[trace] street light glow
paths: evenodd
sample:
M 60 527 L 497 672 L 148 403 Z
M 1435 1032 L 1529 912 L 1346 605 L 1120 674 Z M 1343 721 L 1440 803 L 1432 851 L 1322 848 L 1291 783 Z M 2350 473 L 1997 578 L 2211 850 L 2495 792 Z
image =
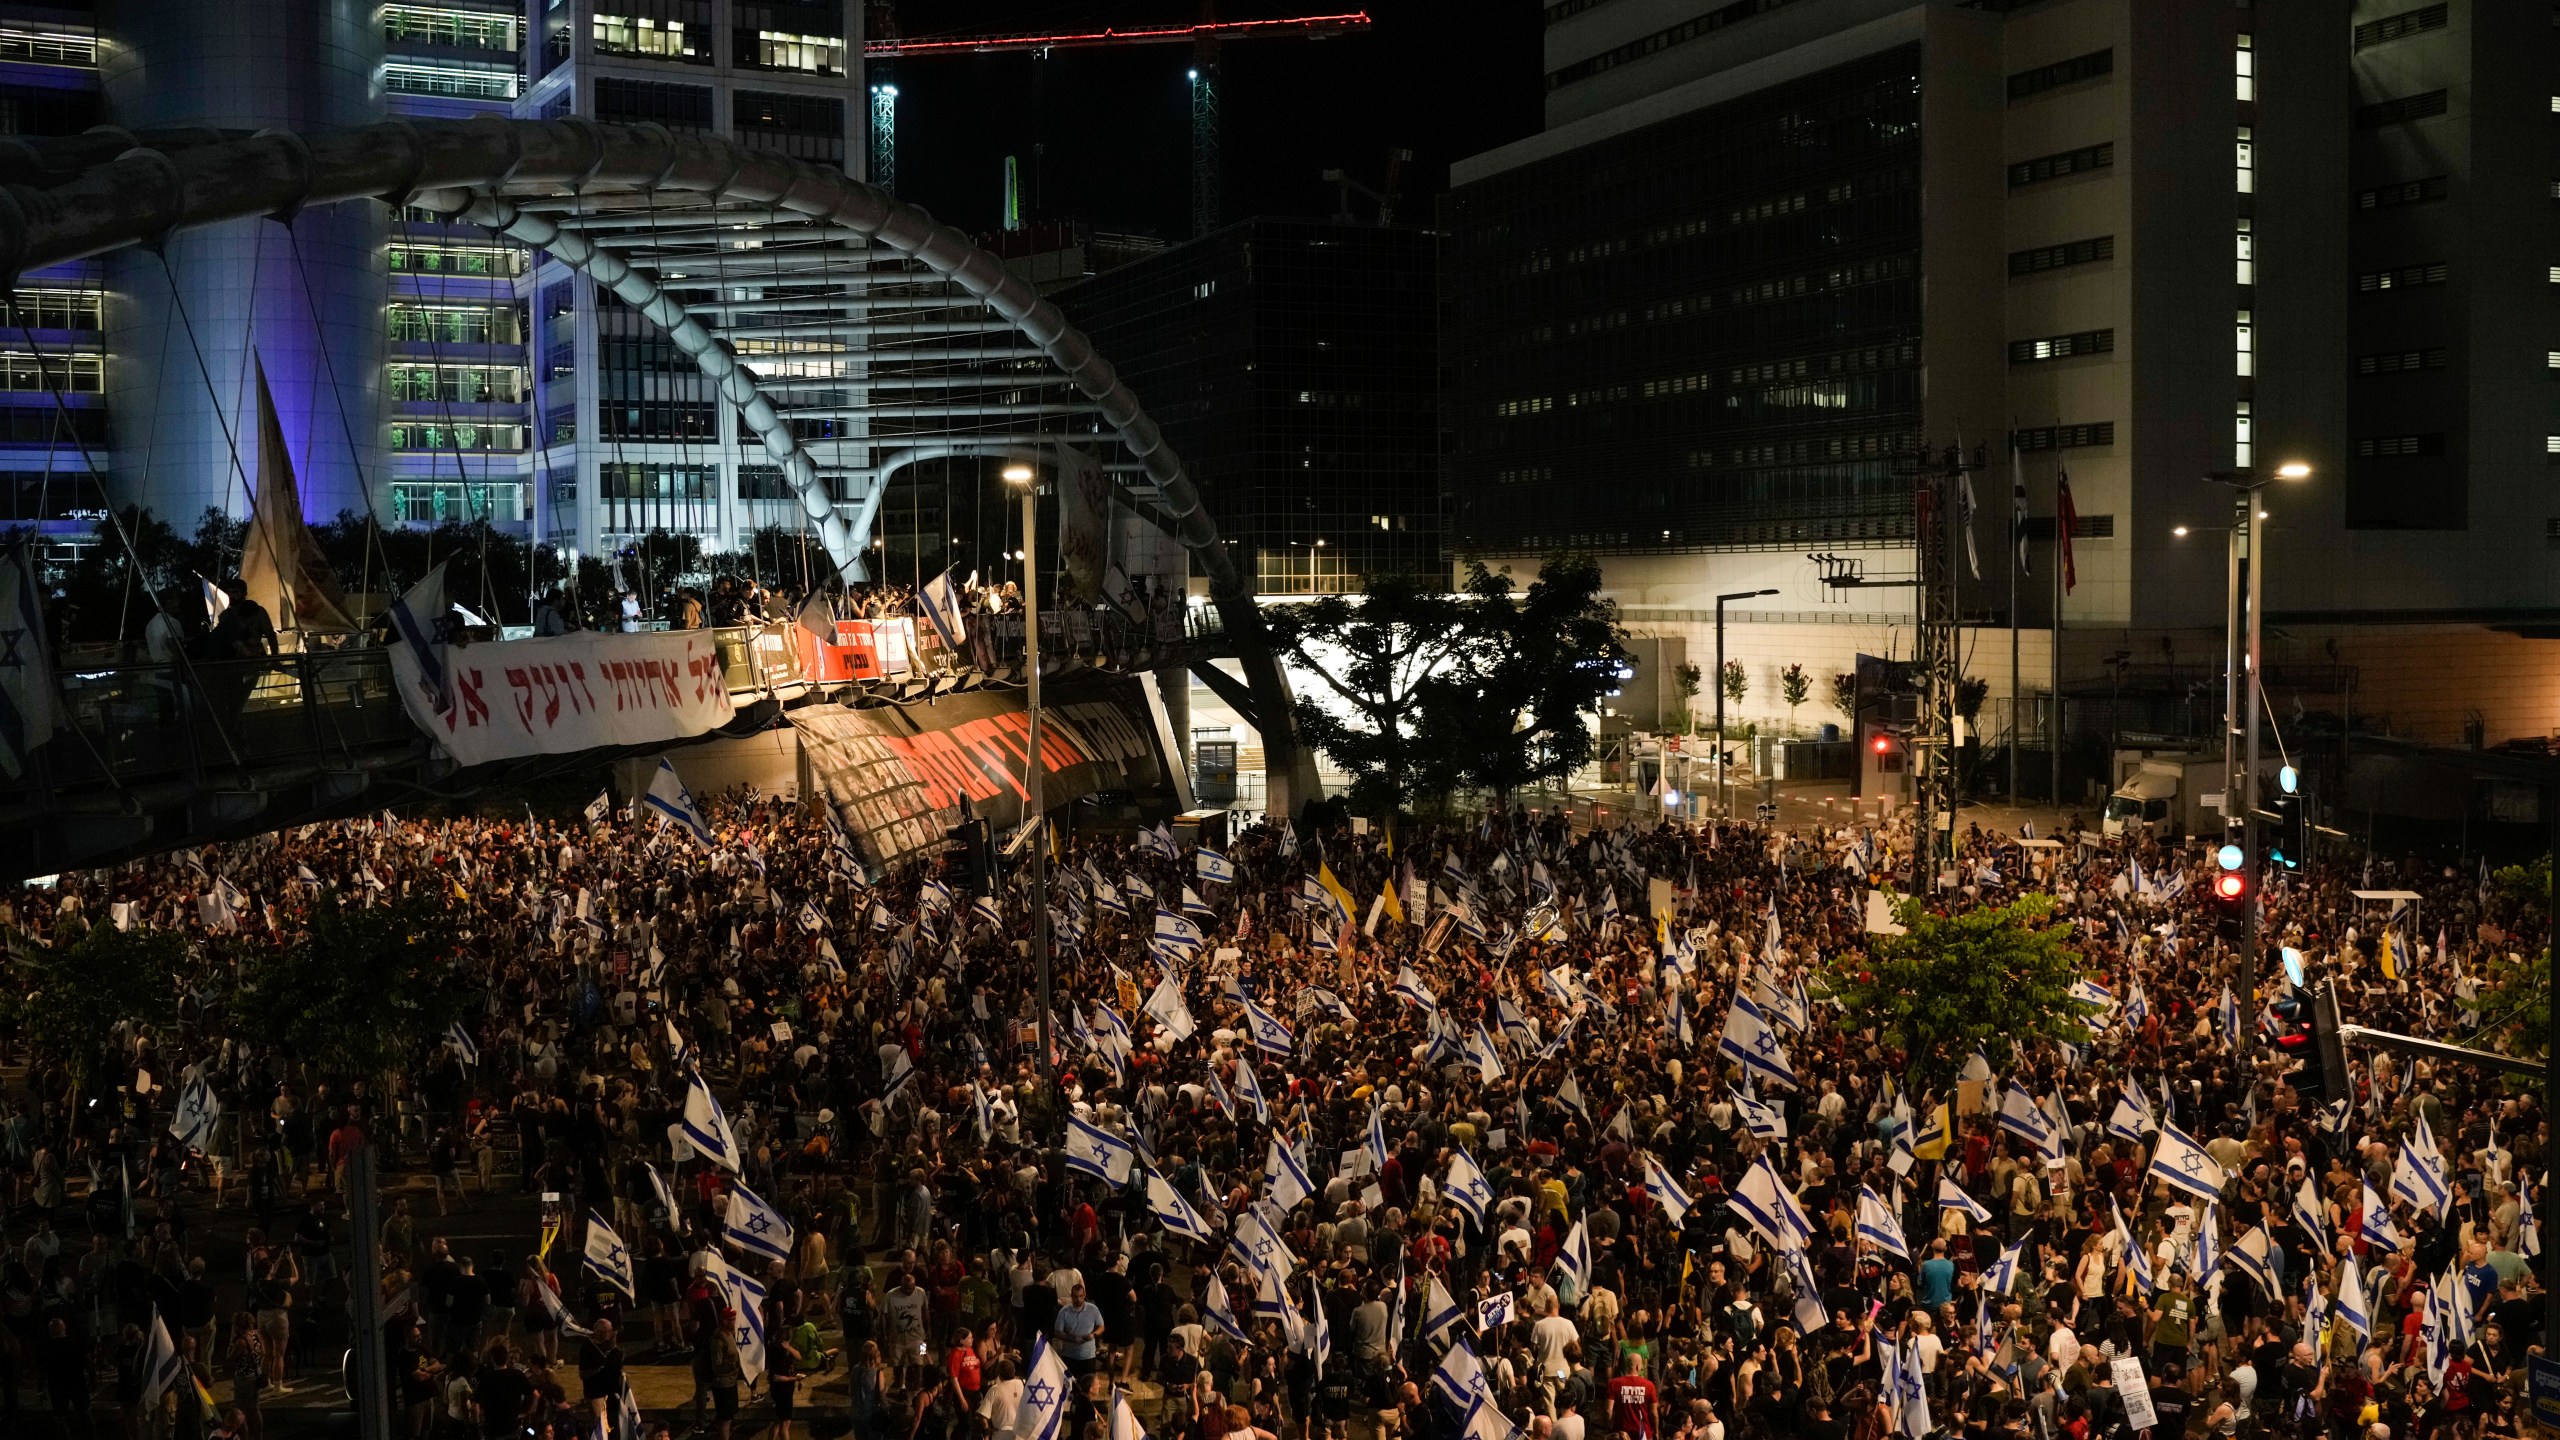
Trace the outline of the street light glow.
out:
M 1004 467 L 1001 473 L 1001 478 L 1008 483 L 1018 485 L 1028 485 L 1035 477 L 1035 472 L 1031 466 L 1017 462 Z
M 2172 532 L 2175 537 L 2183 538 L 2190 534 L 2190 526 L 2181 524 L 2174 527 Z
M 2278 466 L 2276 473 L 2279 478 L 2287 480 L 2296 480 L 2305 479 L 2312 475 L 2313 469 L 2309 464 L 2299 461 L 2289 461 Z

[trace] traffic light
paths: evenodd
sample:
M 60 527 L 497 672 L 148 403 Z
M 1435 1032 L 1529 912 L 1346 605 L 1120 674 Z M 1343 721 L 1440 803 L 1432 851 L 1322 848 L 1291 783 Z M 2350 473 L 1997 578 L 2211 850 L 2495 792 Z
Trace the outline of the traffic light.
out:
M 2307 859 L 2309 827 L 2304 797 L 2298 794 L 2286 793 L 2272 797 L 2274 820 L 2270 826 L 2266 841 L 2267 858 L 2273 864 L 2289 871 L 2301 871 Z
M 995 878 L 995 866 L 992 837 L 989 825 L 984 819 L 972 819 L 946 830 L 946 841 L 952 847 L 947 853 L 953 862 L 956 888 L 964 893 L 991 894 Z
M 2314 1031 L 2315 1007 L 2309 992 L 2297 986 L 2291 986 L 2270 1006 L 2265 1028 L 2271 1046 L 2285 1062 L 2283 1076 L 2307 1102 L 2315 1107 L 2324 1096 L 2324 1077 L 2317 1061 L 2317 1044 Z
M 2235 844 L 2225 844 L 2217 853 L 2218 868 L 2211 882 L 2211 899 L 2217 935 L 2227 940 L 2238 941 L 2246 936 L 2249 920 L 2249 878 L 2243 867 L 2245 857 L 2241 847 Z

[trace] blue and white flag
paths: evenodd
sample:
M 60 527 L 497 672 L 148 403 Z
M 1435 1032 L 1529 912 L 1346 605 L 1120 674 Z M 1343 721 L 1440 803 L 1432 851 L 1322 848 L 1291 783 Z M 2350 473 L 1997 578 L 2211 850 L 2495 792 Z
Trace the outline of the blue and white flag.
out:
M 2249 1278 L 2259 1289 L 2261 1294 L 2271 1299 L 2278 1298 L 2281 1290 L 2273 1260 L 2273 1244 L 2262 1227 L 2254 1227 L 2234 1241 L 2223 1256 L 2232 1270 Z
M 1578 1219 L 1564 1239 L 1553 1262 L 1553 1269 L 1559 1283 L 1556 1288 L 1566 1304 L 1575 1304 L 1588 1287 L 1591 1276 L 1592 1258 L 1585 1223 Z
M 209 1149 L 222 1107 L 207 1082 L 200 1078 L 188 1082 L 182 1091 L 168 1131 L 186 1150 L 202 1152 Z
M 1066 1121 L 1064 1160 L 1067 1167 L 1100 1179 L 1115 1187 L 1125 1184 L 1131 1174 L 1135 1158 L 1134 1148 L 1127 1142 L 1070 1114 Z
M 1761 1012 L 1746 996 L 1736 993 L 1717 1050 L 1734 1059 L 1759 1078 L 1791 1090 L 1802 1087 L 1776 1035 Z
M 732 1183 L 724 1218 L 723 1239 L 743 1251 L 772 1260 L 787 1262 L 791 1256 L 794 1237 L 793 1228 L 785 1218 L 741 1183 Z
M 1170 910 L 1160 908 L 1155 912 L 1153 942 L 1156 947 L 1173 955 L 1186 957 L 1196 955 L 1205 943 L 1203 935 L 1196 924 Z
M 1736 1185 L 1729 1203 L 1751 1228 L 1765 1236 L 1772 1245 L 1782 1250 L 1804 1246 L 1814 1232 L 1811 1222 L 1764 1152 Z
M 1428 1012 L 1434 1012 L 1438 1009 L 1436 997 L 1410 965 L 1400 966 L 1389 991 L 1390 995 Z
M 1477 1355 L 1462 1335 L 1454 1343 L 1430 1376 L 1430 1387 L 1463 1413 L 1478 1399 L 1489 1395 L 1489 1384 Z
M 1939 1182 L 1937 1201 L 1937 1208 L 1959 1210 L 1976 1224 L 1989 1224 L 1994 1218 L 1990 1211 L 1981 1205 L 1951 1177 L 1942 1174 Z
M 1494 1197 L 1490 1185 L 1477 1163 L 1461 1148 L 1454 1152 L 1442 1187 L 1444 1199 L 1467 1213 L 1480 1230 L 1484 1228 L 1486 1211 Z
M 2222 1167 L 2178 1127 L 2164 1121 L 2147 1175 L 2195 1198 L 2205 1200 L 2218 1199 L 2226 1181 Z
M 1734 1091 L 1732 1098 L 1738 1117 L 1750 1133 L 1763 1139 L 1784 1140 L 1788 1135 L 1788 1128 L 1781 1112 L 1773 1106 L 1760 1101 L 1745 1092 Z M 1908 1136 L 1907 1127 L 1897 1135 Z
M 2217 1009 L 2219 1027 L 2227 1044 L 2236 1047 L 2242 1042 L 2244 1034 L 2239 1006 L 2232 986 L 2226 983 L 2222 990 Z
M 957 649 L 967 643 L 968 633 L 959 587 L 954 584 L 950 571 L 946 569 L 918 591 L 918 607 L 947 649 Z
M 2338 1268 L 2338 1293 L 2333 1303 L 2332 1312 L 2336 1319 L 2354 1331 L 2360 1339 L 2370 1337 L 2372 1327 L 2360 1274 L 2360 1267 L 2351 1257 Z
M 1278 1136 L 1269 1138 L 1265 1167 L 1269 1198 L 1284 1214 L 1315 1194 L 1317 1190 L 1292 1146 L 1284 1144 Z
M 2067 998 L 2092 1009 L 2102 1011 L 2113 1007 L 2116 999 L 2104 985 L 2083 976 L 2070 987 Z
M 445 1038 L 447 1043 L 456 1053 L 461 1063 L 467 1067 L 475 1067 L 479 1061 L 479 1050 L 476 1042 L 462 1022 L 456 1020 L 450 1027 Z
M 1250 1103 L 1258 1123 L 1266 1126 L 1270 1125 L 1270 1112 L 1262 1088 L 1247 1056 L 1238 1055 L 1235 1065 L 1235 1095 L 1239 1102 Z
M 675 1192 L 653 1164 L 644 1161 L 643 1166 L 654 1198 L 666 1217 L 669 1228 L 681 1233 L 684 1228 L 680 1203 Z
M 2449 1210 L 2450 1190 L 2444 1161 L 2422 1111 L 2414 1115 L 2413 1134 L 2402 1143 L 2391 1177 L 2390 1193 L 2416 1210 L 2432 1211 L 2442 1220 Z
M 1381 1109 L 1374 1099 L 1366 1128 L 1365 1144 L 1371 1161 L 1373 1173 L 1381 1173 L 1390 1153 L 1383 1125 Z
M 1645 1188 L 1648 1195 L 1662 1207 L 1674 1227 L 1681 1225 L 1694 1203 L 1660 1159 L 1648 1152 L 1646 1156 Z
M 711 834 L 699 809 L 670 761 L 662 759 L 642 799 L 644 805 L 658 814 L 661 823 L 680 826 L 705 845 L 711 844 Z
M 2023 1250 L 2026 1242 L 2022 1241 L 2004 1248 L 1994 1263 L 1984 1270 L 1981 1282 L 1984 1288 L 2004 1296 L 2011 1294 L 2017 1281 Z
M 1015 1419 L 1014 1440 L 1058 1440 L 1073 1397 L 1073 1388 L 1066 1365 L 1044 1334 L 1034 1338 L 1034 1348 L 1025 1373 L 1025 1383 Z
M 591 1211 L 584 1240 L 583 1257 L 586 1269 L 623 1294 L 628 1301 L 636 1301 L 636 1281 L 629 1249 L 603 1217 Z
M 2113 1216 L 2113 1232 L 2121 1243 L 2126 1263 L 2139 1293 L 2146 1298 L 2154 1293 L 2155 1285 L 2148 1252 L 2126 1225 L 2120 1207 L 2111 1195 L 2110 1205 Z
M 2324 1254 L 2331 1253 L 2327 1239 L 2326 1204 L 2313 1180 L 2307 1173 L 2292 1198 L 2292 1219 L 2311 1239 L 2315 1248 Z
M 2218 1207 L 2209 1203 L 2195 1208 L 2195 1240 L 2192 1249 L 2191 1270 L 2196 1284 L 2200 1289 L 2209 1283 L 2222 1264 L 2223 1256 Z
M 1180 887 L 1181 910 L 1185 918 L 1200 924 L 1213 924 L 1216 918 L 1214 909 L 1187 884 Z
M 1151 1164 L 1146 1169 L 1146 1194 L 1151 1211 L 1167 1231 L 1194 1241 L 1206 1243 L 1214 1240 L 1214 1234 L 1204 1220 Z
M 741 1158 L 734 1133 L 700 1073 L 696 1070 L 690 1076 L 680 1124 L 682 1133 L 690 1146 L 706 1160 L 734 1174 L 741 1170 Z
M 1479 1021 L 1464 1042 L 1463 1058 L 1477 1069 L 1481 1081 L 1489 1085 L 1502 1078 L 1505 1071 L 1492 1040 Z
M 1255 1046 L 1267 1054 L 1285 1058 L 1294 1052 L 1294 1037 L 1290 1028 L 1254 1002 L 1246 1000 L 1243 1007 L 1246 1011 L 1248 1032 Z
M 738 1353 L 742 1372 L 751 1383 L 762 1378 L 767 1368 L 767 1341 L 763 1305 L 767 1297 L 766 1287 L 744 1272 L 712 1254 L 705 1271 L 723 1291 L 725 1307 L 730 1313 L 730 1337 Z
M 1455 1300 L 1451 1297 L 1436 1271 L 1428 1274 L 1426 1278 L 1422 1324 L 1422 1337 L 1426 1343 L 1435 1342 L 1457 1324 L 1463 1313 Z
M 1855 1220 L 1856 1237 L 1907 1262 L 1912 1258 L 1899 1220 L 1891 1208 L 1867 1186 L 1861 1186 Z
M 2359 1234 L 2369 1248 L 2390 1253 L 2405 1253 L 2408 1248 L 2408 1239 L 2397 1227 L 2382 1196 L 2367 1182 L 2363 1188 L 2359 1219 Z
M 1202 847 L 1195 851 L 1195 870 L 1198 876 L 1205 881 L 1222 884 L 1233 884 L 1237 876 L 1233 864 L 1221 853 Z
M 2128 1080 L 2124 1086 L 2105 1126 L 2106 1133 L 2134 1144 L 2141 1144 L 2147 1132 L 2157 1128 L 2157 1123 L 2146 1096 Z
M 1222 1280 L 1212 1269 L 1204 1294 L 1203 1305 L 1203 1318 L 1211 1325 L 1240 1345 L 1250 1343 L 1235 1313 Z

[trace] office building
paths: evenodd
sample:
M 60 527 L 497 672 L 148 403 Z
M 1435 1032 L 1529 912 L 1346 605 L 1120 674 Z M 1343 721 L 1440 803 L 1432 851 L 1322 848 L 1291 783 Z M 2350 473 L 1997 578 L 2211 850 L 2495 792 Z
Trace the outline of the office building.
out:
M 2354 709 L 2444 739 L 2476 708 L 2493 737 L 2560 726 L 2560 665 L 2523 628 L 2560 621 L 2560 522 L 2542 494 L 2560 426 L 2550 370 L 2554 187 L 2547 164 L 2553 34 L 2547 13 L 2487 4 L 1898 3 L 1894 0 L 1559 0 L 1547 7 L 1545 130 L 1455 166 L 1447 206 L 1445 427 L 1454 549 L 1526 556 L 1556 546 L 1597 550 L 1631 624 L 1711 654 L 1714 595 L 1777 588 L 1729 609 L 1728 650 L 1746 665 L 1746 719 L 1836 719 L 1819 700 L 1790 717 L 1775 672 L 1792 661 L 1825 678 L 1865 654 L 1910 654 L 1908 590 L 1823 586 L 1824 571 L 1886 581 L 1911 573 L 1910 456 L 1923 447 L 1982 446 L 1966 611 L 2002 628 L 2016 613 L 2030 726 L 2052 662 L 2055 477 L 2066 473 L 2077 513 L 2060 642 L 2066 695 L 2187 687 L 2219 668 L 2228 490 L 2203 477 L 2306 462 L 2314 478 L 2268 491 L 2270 676 L 2364 670 Z M 1970 668 L 1993 686 L 1985 728 L 2005 732 L 2010 706 L 2006 631 L 1969 638 Z M 2029 578 L 2010 593 L 2011 443 L 2027 482 Z
M 1438 503 L 1434 278 L 1439 237 L 1424 229 L 1257 217 L 1102 273 L 1055 296 L 1140 395 L 1190 468 L 1238 561 L 1266 595 L 1301 596 L 1353 592 L 1373 573 L 1437 574 L 1444 564 Z

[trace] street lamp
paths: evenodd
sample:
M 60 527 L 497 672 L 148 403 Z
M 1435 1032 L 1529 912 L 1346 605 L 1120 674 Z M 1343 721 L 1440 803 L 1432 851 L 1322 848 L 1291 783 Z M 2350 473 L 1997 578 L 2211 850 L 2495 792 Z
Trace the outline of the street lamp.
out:
M 1716 663 L 1713 678 L 1716 701 L 1716 771 L 1719 809 L 1724 818 L 1730 819 L 1729 780 L 1725 747 L 1725 607 L 1730 601 L 1771 596 L 1780 593 L 1775 587 L 1747 591 L 1718 594 L 1715 601 L 1716 621 Z
M 1021 492 L 1024 545 L 1023 583 L 1027 722 L 1025 799 L 1031 844 L 1033 936 L 1041 1082 L 1046 1085 L 1053 1060 L 1050 935 L 1048 926 L 1047 853 L 1042 746 L 1037 564 L 1037 473 L 1030 464 L 1016 461 L 1001 470 L 1001 479 Z
M 2245 914 L 2240 945 L 2241 974 L 2254 975 L 2260 907 L 2259 888 L 2254 882 L 2257 857 L 2256 795 L 2262 698 L 2261 621 L 2267 512 L 2260 505 L 2260 494 L 2270 477 L 2245 469 L 2212 472 L 2204 478 L 2234 490 L 2234 509 L 2227 550 L 2225 762 L 2224 812 L 2226 839 L 2237 822 L 2242 852 L 2254 876 L 2244 899 Z M 2308 463 L 2296 460 L 2278 464 L 2271 478 L 2300 483 L 2315 473 Z M 2241 610 L 2246 607 L 2245 643 L 2242 634 Z

